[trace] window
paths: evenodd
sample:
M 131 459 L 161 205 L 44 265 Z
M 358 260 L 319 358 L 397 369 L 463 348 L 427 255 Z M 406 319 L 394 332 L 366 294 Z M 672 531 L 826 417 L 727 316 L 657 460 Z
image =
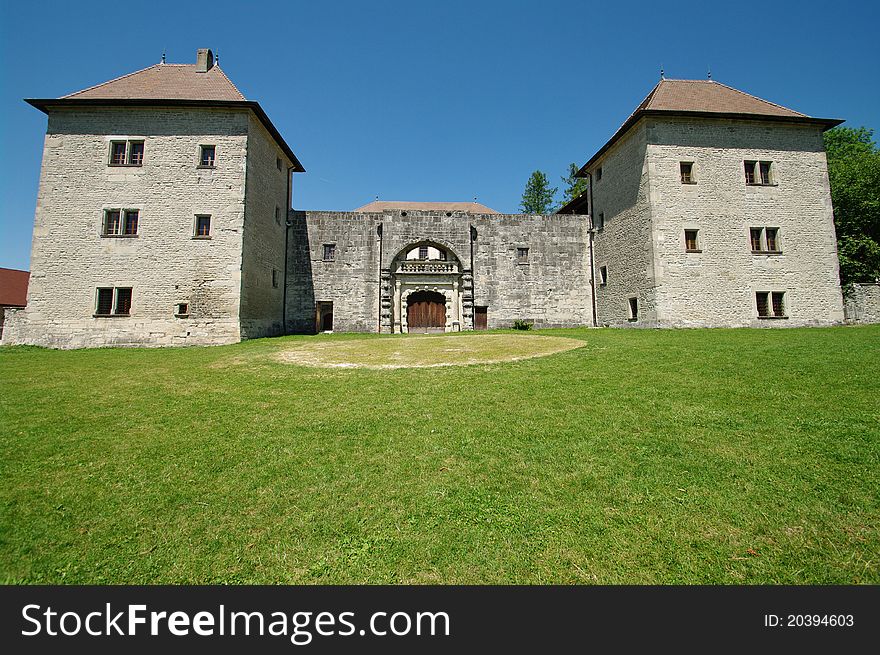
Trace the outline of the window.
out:
M 187 317 L 189 314 L 188 307 L 188 303 L 178 303 L 176 307 L 175 316 L 182 317 Z
M 698 230 L 688 229 L 684 231 L 685 239 L 685 246 L 687 252 L 701 252 L 698 241 Z
M 211 238 L 211 215 L 196 215 L 195 220 L 195 231 L 194 238 Z
M 421 246 L 423 247 L 419 247 L 419 251 L 418 258 L 420 260 L 427 260 L 428 258 L 428 247 L 426 246 Z
M 126 316 L 130 314 L 132 295 L 132 289 L 121 287 L 97 288 L 97 295 L 95 316 Z
M 273 288 L 277 288 L 279 285 L 278 275 L 278 271 L 276 269 L 272 269 L 272 284 Z
M 336 244 L 323 244 L 323 261 L 335 261 Z
M 211 168 L 215 167 L 215 163 L 216 147 L 213 145 L 201 145 L 200 150 L 199 167 Z
M 752 252 L 764 254 L 773 253 L 782 253 L 779 237 L 779 228 L 773 227 L 754 227 L 750 229 L 750 243 Z
M 280 226 L 281 224 L 280 208 L 276 205 L 274 209 L 274 215 L 276 224 Z
M 438 250 L 439 260 L 442 261 L 447 261 L 447 254 L 445 250 L 439 249 Z
M 777 252 L 780 250 L 777 235 L 778 237 L 778 228 L 772 228 L 769 227 L 765 228 L 766 246 L 766 250 L 769 252 Z
M 102 235 L 106 237 L 137 236 L 139 212 L 138 210 L 125 210 L 112 209 L 104 211 L 104 217 Z
M 596 224 L 596 230 L 600 230 L 604 229 L 605 222 L 604 213 L 605 212 L 600 212 L 597 219 Z
M 597 182 L 601 180 L 602 178 L 602 167 L 598 167 L 596 171 L 596 180 Z
M 637 297 L 630 297 L 628 300 L 628 305 L 629 313 L 628 320 L 633 322 L 638 320 L 638 301 Z
M 606 286 L 608 278 L 607 270 L 607 266 L 601 266 L 599 270 L 599 282 L 600 286 Z
M 761 185 L 768 186 L 774 184 L 772 177 L 772 162 L 768 161 L 760 161 L 744 160 L 745 180 L 747 185 Z
M 759 318 L 786 318 L 785 312 L 784 292 L 756 292 L 756 306 Z
M 529 248 L 519 247 L 517 249 L 517 262 L 521 264 L 528 263 L 529 259 Z
M 142 166 L 144 154 L 144 141 L 112 141 L 110 149 L 110 165 L 115 166 Z
M 694 178 L 693 171 L 693 162 L 680 162 L 680 168 L 681 184 L 695 184 L 696 182 Z
M 276 157 L 276 167 L 280 172 L 282 169 L 282 161 L 280 158 Z

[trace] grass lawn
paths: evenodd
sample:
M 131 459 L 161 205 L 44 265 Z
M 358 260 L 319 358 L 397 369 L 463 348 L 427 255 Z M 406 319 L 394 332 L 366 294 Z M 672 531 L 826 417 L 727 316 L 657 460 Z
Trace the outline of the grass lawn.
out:
M 582 340 L 583 347 L 535 359 L 475 366 L 387 369 L 310 368 L 281 362 L 279 352 L 317 343 L 381 348 L 394 340 L 428 338 L 337 335 L 268 339 L 215 348 L 52 351 L 33 348 L 0 348 L 0 583 L 880 583 L 880 326 L 819 329 L 737 330 L 555 330 L 542 333 Z

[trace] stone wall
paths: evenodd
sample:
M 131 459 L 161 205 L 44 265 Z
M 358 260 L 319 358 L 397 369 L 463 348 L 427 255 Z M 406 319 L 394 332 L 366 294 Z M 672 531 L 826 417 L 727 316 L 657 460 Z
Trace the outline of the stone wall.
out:
M 244 211 L 248 111 L 226 109 L 80 108 L 52 110 L 48 123 L 35 217 L 28 305 L 15 332 L 15 342 L 65 348 L 120 345 L 218 344 L 240 340 L 238 309 L 241 285 L 241 247 Z M 94 318 L 98 287 L 132 287 L 131 316 Z M 102 237 L 103 210 L 113 208 L 140 210 L 137 237 Z M 143 166 L 108 166 L 110 140 L 144 139 L 145 150 Z M 216 168 L 197 168 L 200 144 L 217 145 Z M 212 238 L 194 239 L 195 214 L 212 215 Z M 189 317 L 174 317 L 177 303 L 189 303 Z
M 288 211 L 288 170 L 292 163 L 274 141 L 260 121 L 251 115 L 249 119 L 247 145 L 247 171 L 245 197 L 245 214 L 241 268 L 241 299 L 240 314 L 242 339 L 282 334 L 283 314 L 285 225 Z M 281 164 L 280 171 L 277 163 L 280 158 Z
M 880 283 L 863 283 L 861 284 L 853 284 L 847 288 L 844 297 L 844 309 L 847 323 L 880 323 Z
M 624 327 L 648 327 L 657 325 L 654 289 L 654 254 L 651 236 L 651 206 L 649 200 L 649 171 L 646 163 L 647 135 L 642 121 L 603 155 L 590 169 L 593 183 L 593 195 L 591 211 L 595 227 L 594 250 L 594 273 L 596 277 L 596 314 L 598 325 Z M 630 320 L 629 300 L 632 296 L 638 299 L 637 321 Z M 601 267 L 607 269 L 607 284 L 601 284 Z M 602 168 L 602 179 L 597 181 L 598 168 Z M 600 221 L 600 214 L 604 214 L 604 221 Z
M 510 326 L 515 319 L 532 320 L 538 327 L 592 325 L 589 283 L 588 220 L 583 216 L 471 215 L 460 212 L 391 212 L 381 213 L 293 212 L 288 265 L 288 330 L 298 332 L 315 331 L 315 302 L 333 302 L 334 331 L 376 332 L 398 331 L 401 321 L 393 303 L 391 285 L 396 261 L 414 246 L 430 243 L 446 249 L 461 268 L 456 292 L 460 298 L 461 315 L 451 316 L 462 330 L 473 328 L 473 305 L 487 306 L 488 328 Z M 324 244 L 335 244 L 334 260 L 324 261 Z M 529 248 L 528 261 L 519 261 L 516 248 Z
M 647 119 L 647 155 L 657 298 L 657 324 L 670 327 L 707 326 L 750 326 L 754 327 L 838 324 L 843 318 L 833 217 L 821 128 L 817 126 L 764 122 L 682 118 Z M 758 319 L 755 295 L 759 291 L 784 291 L 785 321 Z M 752 254 L 749 233 L 751 227 L 778 227 L 781 252 L 772 254 Z M 746 185 L 743 161 L 772 161 L 770 186 Z M 684 230 L 698 230 L 698 252 L 686 252 Z M 681 183 L 680 162 L 693 162 L 694 185 Z

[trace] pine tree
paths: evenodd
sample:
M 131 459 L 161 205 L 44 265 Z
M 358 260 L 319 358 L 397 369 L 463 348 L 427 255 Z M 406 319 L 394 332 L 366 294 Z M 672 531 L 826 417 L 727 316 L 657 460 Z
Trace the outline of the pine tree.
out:
M 566 185 L 563 194 L 563 204 L 566 204 L 583 193 L 587 188 L 587 182 L 586 178 L 582 178 L 576 177 L 579 167 L 573 162 L 569 164 L 569 170 L 568 175 L 561 178 Z
M 554 199 L 557 191 L 557 187 L 550 188 L 547 176 L 541 170 L 536 170 L 530 176 L 525 188 L 520 206 L 522 212 L 528 214 L 550 214 L 554 209 Z

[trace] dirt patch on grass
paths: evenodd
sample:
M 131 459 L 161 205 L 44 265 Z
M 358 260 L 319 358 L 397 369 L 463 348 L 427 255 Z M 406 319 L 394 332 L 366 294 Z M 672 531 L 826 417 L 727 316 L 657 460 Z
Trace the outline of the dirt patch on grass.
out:
M 420 368 L 500 363 L 550 355 L 584 346 L 585 342 L 576 339 L 538 335 L 508 334 L 483 335 L 429 336 L 411 335 L 382 339 L 316 340 L 286 349 L 275 356 L 282 362 L 305 366 L 331 368 L 357 368 L 380 369 Z

